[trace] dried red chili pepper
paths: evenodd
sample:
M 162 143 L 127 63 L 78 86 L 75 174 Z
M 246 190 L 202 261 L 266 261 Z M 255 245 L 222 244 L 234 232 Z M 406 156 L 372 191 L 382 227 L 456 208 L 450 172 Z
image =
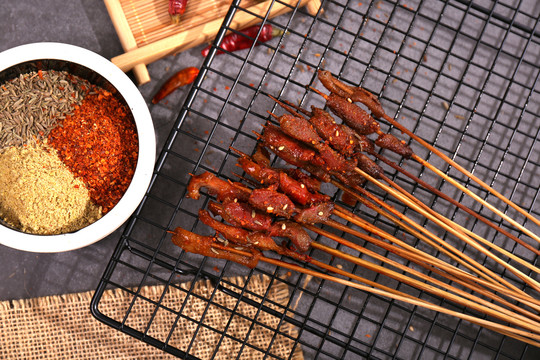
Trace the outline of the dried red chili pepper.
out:
M 172 24 L 178 24 L 180 20 L 180 16 L 183 15 L 186 9 L 187 4 L 188 0 L 169 0 L 169 3 L 168 10 L 171 20 Z
M 230 52 L 250 48 L 253 44 L 261 26 L 262 25 L 255 25 L 242 30 L 238 33 L 234 32 L 224 37 L 223 40 L 219 45 L 220 48 Z M 274 29 L 271 24 L 265 24 L 261 30 L 255 46 L 259 45 L 283 34 L 283 31 L 278 29 Z M 211 46 L 207 46 L 201 52 L 204 57 L 208 56 Z M 218 50 L 216 54 L 223 54 L 224 50 Z
M 162 86 L 153 98 L 151 103 L 156 104 L 171 93 L 178 88 L 192 83 L 196 78 L 199 72 L 199 69 L 195 67 L 188 67 L 181 70 L 168 79 Z
M 101 89 L 97 89 L 87 95 L 71 116 L 67 116 L 58 126 L 51 130 L 47 140 L 49 145 L 56 149 L 59 157 L 75 176 L 81 178 L 87 187 L 91 198 L 106 213 L 115 206 L 127 189 L 133 176 L 138 158 L 138 139 L 136 129 L 132 115 L 128 108 L 109 92 Z

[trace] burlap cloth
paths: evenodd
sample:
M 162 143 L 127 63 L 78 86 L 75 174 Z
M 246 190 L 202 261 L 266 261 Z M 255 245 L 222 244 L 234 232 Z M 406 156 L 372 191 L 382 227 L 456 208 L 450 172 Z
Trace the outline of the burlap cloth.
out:
M 208 359 L 215 355 L 215 359 L 235 358 L 242 347 L 241 359 L 259 359 L 264 357 L 264 353 L 250 346 L 250 344 L 282 358 L 303 359 L 299 346 L 293 347 L 293 341 L 286 334 L 293 338 L 297 337 L 296 329 L 287 323 L 279 325 L 280 318 L 261 311 L 220 291 L 216 290 L 210 306 L 208 300 L 201 300 L 191 295 L 181 312 L 189 319 L 180 318 L 177 324 L 173 326 L 176 316 L 168 308 L 179 312 L 187 292 L 169 287 L 165 294 L 163 285 L 143 287 L 129 314 L 125 324 L 143 332 L 149 325 L 148 334 L 164 342 L 170 336 L 168 344 L 186 352 L 190 344 L 189 353 L 203 359 Z M 90 313 L 89 306 L 93 291 L 73 294 L 0 302 L 0 359 L 171 359 L 175 357 L 97 321 Z M 130 293 L 117 289 L 106 290 L 99 304 L 100 311 L 116 320 L 122 321 L 133 298 Z M 251 277 L 247 289 L 260 296 L 245 295 L 259 301 L 264 297 L 280 304 L 285 304 L 289 296 L 288 288 L 281 282 L 268 289 L 269 281 L 266 277 Z M 193 286 L 192 292 L 209 300 L 215 288 L 210 282 L 200 281 Z M 244 278 L 230 278 L 231 283 L 243 284 Z M 162 306 L 158 308 L 148 300 L 159 301 Z M 190 289 L 190 283 L 180 285 L 184 289 Z M 279 309 L 266 300 L 265 305 Z M 219 334 L 225 330 L 230 337 Z M 203 326 L 197 327 L 202 319 Z

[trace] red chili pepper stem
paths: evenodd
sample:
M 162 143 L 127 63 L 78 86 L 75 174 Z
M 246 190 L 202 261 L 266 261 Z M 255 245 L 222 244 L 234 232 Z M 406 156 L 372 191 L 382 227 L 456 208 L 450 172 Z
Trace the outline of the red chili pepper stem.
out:
M 272 38 L 279 37 L 283 35 L 284 33 L 284 31 L 280 29 L 273 29 L 271 35 L 272 33 Z

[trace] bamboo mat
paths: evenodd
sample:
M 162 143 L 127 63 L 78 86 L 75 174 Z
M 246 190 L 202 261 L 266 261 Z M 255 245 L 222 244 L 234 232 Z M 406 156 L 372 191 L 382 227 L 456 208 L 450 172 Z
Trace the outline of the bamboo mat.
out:
M 175 357 L 97 321 L 90 313 L 89 306 L 93 292 L 70 294 L 21 300 L 0 302 L 0 359 L 116 359 L 171 359 Z M 209 359 L 216 352 L 215 359 L 235 358 L 242 347 L 241 358 L 250 359 L 263 359 L 264 353 L 232 339 L 245 339 L 247 343 L 266 350 L 271 344 L 270 352 L 278 357 L 289 358 L 294 342 L 281 334 L 288 334 L 293 338 L 297 337 L 296 329 L 288 324 L 281 325 L 277 334 L 275 330 L 279 325 L 280 319 L 264 312 L 256 313 L 258 309 L 216 290 L 214 297 L 214 307 L 192 295 L 181 313 L 195 321 L 180 320 L 169 339 L 169 344 L 185 351 L 194 337 L 194 344 L 189 353 L 203 359 Z M 122 319 L 133 298 L 128 292 L 117 289 L 105 291 L 99 305 L 99 311 L 116 319 Z M 186 291 L 169 287 L 164 295 L 164 286 L 147 286 L 140 289 L 140 296 L 149 299 L 162 298 L 161 304 L 166 308 L 178 309 L 186 296 Z M 130 311 L 125 324 L 139 330 L 145 328 L 156 309 L 150 301 L 140 301 L 139 297 Z M 170 318 L 158 310 L 147 333 L 160 340 L 166 338 L 172 328 Z M 290 292 L 282 282 L 271 287 L 266 297 L 279 304 L 286 304 Z M 270 280 L 265 277 L 251 277 L 247 287 L 251 292 L 265 296 Z M 207 281 L 200 281 L 192 288 L 192 293 L 209 298 L 215 287 Z M 205 309 L 204 326 L 196 333 L 197 321 Z M 224 329 L 227 323 L 227 337 L 222 339 L 219 333 L 208 329 Z M 291 359 L 299 360 L 304 357 L 297 346 Z M 244 278 L 229 278 L 232 283 L 243 284 Z M 231 317 L 231 310 L 238 306 L 234 313 L 244 315 Z M 248 319 L 256 318 L 258 324 L 249 330 L 254 323 Z M 180 285 L 184 289 L 190 289 L 190 283 Z
M 145 0 L 103 0 L 125 53 L 112 58 L 111 61 L 124 71 L 133 71 L 139 85 L 149 82 L 150 78 L 146 65 L 163 57 L 181 52 L 204 43 L 212 41 L 219 30 L 224 17 L 228 13 L 232 0 L 219 0 L 193 1 L 189 2 L 179 24 L 171 24 L 168 8 L 168 2 L 164 0 L 149 1 Z M 242 0 L 239 7 L 245 11 L 238 11 L 230 27 L 240 29 L 260 23 L 265 16 L 272 18 L 293 10 L 296 6 L 305 7 L 310 14 L 315 16 L 321 7 L 321 0 L 283 0 L 276 2 L 269 0 Z

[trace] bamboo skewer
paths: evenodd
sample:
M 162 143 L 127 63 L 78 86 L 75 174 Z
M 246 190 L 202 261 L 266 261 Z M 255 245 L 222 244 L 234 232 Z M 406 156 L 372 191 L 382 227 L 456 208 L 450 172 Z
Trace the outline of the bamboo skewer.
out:
M 540 273 L 540 268 L 537 267 L 524 260 L 502 248 L 488 241 L 480 236 L 456 223 L 440 214 L 435 211 L 420 201 L 397 184 L 390 179 L 383 175 L 383 179 L 397 190 L 419 206 L 423 209 L 447 224 L 447 225 L 455 227 L 470 237 L 475 239 L 485 245 L 497 251 L 511 259 L 517 262 L 523 266 L 537 273 Z
M 518 289 L 518 291 L 513 291 L 497 282 L 492 282 L 477 278 L 470 274 L 460 269 L 444 263 L 442 267 L 438 261 L 432 262 L 433 257 L 427 253 L 427 257 L 421 252 L 410 251 L 408 247 L 403 247 L 403 250 L 391 248 L 384 242 L 377 242 L 377 246 L 389 251 L 393 252 L 420 265 L 427 263 L 436 267 L 442 269 L 457 278 L 470 283 L 476 283 L 513 299 L 517 299 L 524 304 L 540 312 L 540 301 L 534 298 Z M 335 228 L 368 241 L 370 240 L 363 237 L 364 235 L 344 225 L 338 223 Z M 380 234 L 381 230 L 376 233 L 380 236 L 384 236 L 384 233 Z
M 333 214 L 379 236 L 388 241 L 379 240 L 351 229 L 343 230 L 395 254 L 473 292 L 468 292 L 416 270 L 410 268 L 398 262 L 318 228 L 303 224 L 306 228 L 399 270 L 403 273 L 388 268 L 315 242 L 311 244 L 313 248 L 373 271 L 419 289 L 516 326 L 523 329 L 501 328 L 499 324 L 483 323 L 483 319 L 469 319 L 488 328 L 525 341 L 540 339 L 540 316 L 500 296 L 508 297 L 536 311 L 540 310 L 540 302 L 516 286 L 465 255 L 429 232 L 421 231 L 418 224 L 412 226 L 413 221 L 404 216 L 394 216 L 386 213 L 396 223 L 405 219 L 410 225 L 405 225 L 406 231 L 413 230 L 414 234 L 421 232 L 421 236 L 429 241 L 453 259 L 466 260 L 462 262 L 480 278 L 416 249 L 412 250 L 410 246 L 361 219 L 353 214 L 349 215 L 335 207 Z M 387 185 L 356 168 L 356 172 L 416 212 L 517 276 L 527 285 L 540 292 L 540 284 L 516 268 L 490 252 L 484 245 L 494 250 L 534 272 L 540 273 L 539 269 L 504 249 L 489 242 L 485 239 L 431 209 L 383 174 L 381 178 Z M 526 230 L 526 234 L 534 238 L 532 233 L 514 221 L 511 225 Z M 333 220 L 328 220 L 324 224 L 340 229 Z M 342 186 L 342 190 L 358 195 L 353 191 Z M 406 296 L 404 301 L 417 301 Z M 322 265 L 325 270 L 332 271 L 327 265 Z M 403 296 L 392 291 L 391 296 Z M 369 199 L 375 203 L 374 197 L 371 193 Z M 503 230 L 488 222 L 492 228 Z M 327 280 L 342 282 L 339 278 L 332 279 Z M 492 301 L 488 301 L 478 296 L 487 297 Z M 432 168 L 420 162 L 424 167 Z M 380 287 L 372 290 L 381 291 Z M 385 212 L 381 208 L 379 214 Z
M 302 118 L 303 116 L 294 110 L 298 107 L 294 106 L 294 109 L 286 105 L 272 96 L 268 94 L 266 95 L 268 96 L 278 104 L 280 105 L 292 114 L 298 117 Z M 312 89 L 315 91 L 326 99 L 326 95 L 322 93 L 315 89 Z M 268 112 L 269 114 L 275 118 L 278 118 L 278 116 L 269 111 Z M 308 111 L 299 108 L 300 111 L 305 114 Z M 357 171 L 361 171 L 362 170 L 356 169 Z M 259 137 L 261 136 L 257 134 L 258 138 Z
M 436 216 L 433 216 L 424 210 L 414 202 L 409 200 L 409 198 L 400 193 L 397 192 L 388 186 L 378 181 L 360 169 L 356 171 L 361 175 L 367 178 L 372 182 L 413 209 L 454 235 L 468 244 L 478 251 L 482 253 L 510 271 L 536 290 L 540 292 L 540 284 L 522 272 L 493 254 L 483 247 L 478 244 L 460 230 L 448 225 L 444 222 L 439 220 Z
M 533 239 L 539 243 L 540 243 L 540 237 L 530 231 L 507 215 L 503 213 L 492 205 L 482 199 L 471 191 L 460 184 L 452 178 L 448 176 L 438 169 L 416 155 L 412 157 L 422 165 L 428 168 L 465 193 L 483 205 L 502 218 Z M 537 221 L 531 214 L 527 217 L 531 217 Z M 523 209 L 520 210 L 524 211 Z
M 425 242 L 442 253 L 448 256 L 455 261 L 475 273 L 479 276 L 494 284 L 499 284 L 498 276 L 494 273 L 459 251 L 446 242 L 436 236 L 427 229 L 421 226 L 396 210 L 392 207 L 363 189 L 361 188 L 354 189 L 360 192 L 376 203 L 389 211 L 395 216 L 406 221 L 416 229 L 425 234 L 433 240 L 429 239 L 417 231 L 410 228 L 410 227 L 386 213 L 374 207 L 369 207 L 386 217 L 419 239 Z M 367 226 L 363 219 L 355 218 L 352 213 L 346 219 L 360 226 Z M 339 188 L 348 192 L 360 201 L 364 200 L 356 194 L 336 182 L 332 183 Z M 516 292 L 520 290 L 510 284 L 505 284 Z M 375 228 L 371 230 L 375 233 L 379 233 L 379 229 Z M 394 238 L 392 241 L 402 243 L 399 239 Z M 368 206 L 370 204 L 363 202 Z M 344 208 L 339 211 L 343 212 Z
M 468 214 L 474 217 L 503 235 L 511 239 L 537 255 L 540 255 L 540 250 L 535 248 L 504 229 L 494 224 L 486 218 L 455 200 L 409 172 L 380 154 L 374 152 L 371 155 L 408 177 L 432 193 L 445 200 L 464 211 Z
M 338 230 L 342 231 L 366 241 L 370 242 L 379 247 L 396 254 L 403 254 L 403 250 L 407 251 L 404 258 L 412 261 L 419 256 L 422 260 L 422 262 L 429 262 L 436 267 L 468 279 L 475 279 L 472 275 L 467 273 L 460 269 L 456 268 L 449 264 L 441 260 L 419 250 L 380 230 L 376 234 L 382 238 L 390 241 L 398 246 L 398 247 L 377 239 L 371 236 L 364 234 L 334 221 L 330 220 L 324 223 Z M 337 216 L 342 215 L 342 218 L 346 220 L 354 223 L 367 231 L 371 231 L 372 229 L 359 222 L 355 219 L 344 214 L 336 212 Z M 363 249 L 358 245 L 343 239 L 337 239 L 333 238 L 333 240 L 337 241 L 341 244 L 359 251 L 363 251 Z M 323 230 L 314 230 L 312 226 L 306 226 L 311 230 L 319 233 Z
M 394 267 L 440 287 L 440 288 L 435 287 L 424 282 L 419 281 L 381 266 L 326 246 L 316 242 L 312 242 L 312 247 L 323 251 L 336 257 L 338 257 L 398 281 L 416 288 L 438 296 L 503 320 L 507 320 L 504 316 L 513 316 L 530 325 L 537 329 L 540 324 L 529 318 L 519 315 L 493 303 L 487 301 L 443 282 L 430 277 L 422 273 L 367 249 L 362 249 L 365 254 Z M 524 310 L 523 311 L 533 317 L 537 316 Z M 483 290 L 482 294 L 487 296 L 487 292 Z M 327 235 L 332 235 L 328 232 Z
M 389 292 L 350 281 L 292 264 L 279 260 L 261 256 L 259 260 L 276 266 L 312 276 L 322 279 L 331 281 L 360 290 L 422 307 L 459 318 L 502 333 L 508 336 L 517 338 L 521 341 L 540 347 L 540 334 L 535 333 L 513 328 L 509 326 L 496 323 L 492 321 L 482 319 L 455 311 L 421 300 Z M 244 251 L 227 248 L 216 243 L 214 246 L 216 250 L 227 250 L 245 256 L 251 256 L 252 254 Z M 527 323 L 523 323 L 517 322 L 526 326 L 524 328 L 528 327 Z M 533 330 L 538 331 L 539 327 L 537 325 Z
M 540 221 L 520 207 L 508 199 L 468 171 L 438 150 L 420 138 L 393 119 L 386 115 L 384 119 L 392 124 L 418 142 L 437 155 L 450 165 L 474 181 L 482 187 L 514 209 L 535 223 L 535 224 L 540 226 Z M 424 165 L 426 161 L 414 155 L 414 159 Z M 468 195 L 473 194 L 473 193 L 466 189 Z M 536 236 L 532 236 L 538 241 L 540 241 Z M 496 210 L 499 214 L 500 211 Z
M 384 246 L 384 248 L 405 259 L 409 259 L 415 263 L 448 279 L 449 280 L 464 286 L 482 295 L 497 301 L 506 306 L 526 315 L 530 318 L 534 318 L 540 321 L 540 316 L 513 304 L 476 284 L 460 279 L 460 275 L 458 271 L 448 271 L 457 275 L 456 276 L 448 274 L 438 270 L 434 265 L 430 264 L 429 260 L 421 256 L 412 255 L 406 251 L 401 251 Z M 363 247 L 353 246 L 354 249 L 382 262 L 386 263 L 423 280 L 427 281 L 451 291 L 457 294 L 461 294 L 468 298 L 470 294 L 437 280 L 432 278 L 425 274 L 414 270 L 404 265 L 391 260 L 381 255 Z M 349 254 L 344 253 L 338 250 L 332 249 L 313 241 L 313 247 L 321 250 L 359 265 L 387 276 L 390 276 L 382 271 L 377 271 L 375 265 L 366 265 L 364 261 L 357 258 Z M 314 226 L 305 226 L 310 230 L 346 246 L 350 246 L 350 243 L 336 235 Z M 532 304 L 527 301 L 527 305 L 537 311 L 540 310 L 540 304 Z M 512 300 L 517 300 L 512 295 Z M 391 277 L 401 281 L 401 280 L 391 276 Z M 414 286 L 410 282 L 409 285 Z
M 344 215 L 345 209 L 336 206 L 336 209 L 333 213 L 337 216 L 349 221 L 355 222 L 355 224 L 373 231 L 373 226 L 369 225 L 355 215 L 351 213 Z M 413 253 L 420 251 L 413 247 L 394 237 L 386 233 L 382 233 L 378 228 L 374 231 L 378 231 L 378 235 L 388 239 L 392 239 L 393 242 Z M 463 265 L 473 270 L 476 270 L 461 260 L 461 258 L 445 251 L 444 249 L 426 239 L 424 240 L 429 243 L 437 249 Z M 327 221 L 326 224 L 333 227 L 357 236 L 361 237 L 363 236 L 353 230 L 347 228 L 345 229 L 341 228 L 341 224 L 331 221 Z M 391 216 L 373 207 L 372 208 L 382 215 L 387 217 L 398 224 L 403 226 L 407 229 L 414 235 L 420 238 L 423 236 L 410 229 L 405 225 L 391 217 Z M 430 261 L 444 267 L 449 265 L 443 261 L 422 252 L 422 256 L 428 256 Z M 248 156 L 237 149 L 232 148 L 230 149 L 242 156 Z M 367 203 L 361 197 L 356 198 L 368 206 L 371 206 Z M 461 270 L 460 270 L 460 276 L 471 276 Z M 249 182 L 249 180 L 237 174 L 234 174 L 239 178 Z M 353 247 L 356 245 L 349 242 L 348 247 Z M 368 241 L 377 242 L 372 238 L 368 238 Z M 494 283 L 498 283 L 496 280 L 487 278 Z M 486 276 L 481 271 L 477 274 Z M 419 229 L 424 230 L 424 228 L 417 225 Z M 343 186 L 340 184 L 334 184 L 339 187 Z M 364 191 L 361 187 L 359 190 Z M 439 242 L 443 242 L 440 238 Z M 252 184 L 256 186 L 259 184 Z M 410 220 L 411 223 L 416 224 Z

